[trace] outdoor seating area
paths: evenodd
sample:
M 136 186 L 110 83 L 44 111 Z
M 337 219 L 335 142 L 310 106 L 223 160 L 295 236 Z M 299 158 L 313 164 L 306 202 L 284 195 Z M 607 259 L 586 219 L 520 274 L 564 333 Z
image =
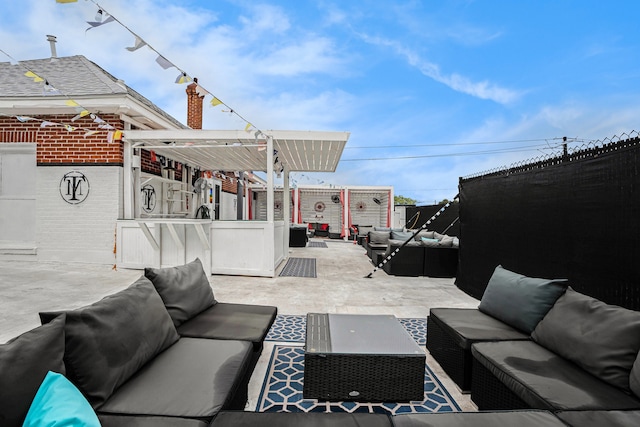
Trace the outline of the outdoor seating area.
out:
M 459 238 L 442 234 L 429 230 L 408 230 L 401 228 L 395 228 L 373 227 L 373 230 L 367 232 L 366 239 L 361 243 L 366 247 L 367 255 L 374 265 L 378 266 L 386 259 L 383 268 L 388 275 L 399 276 L 455 277 L 457 273 Z M 402 246 L 402 256 L 395 257 L 393 254 Z
M 39 310 L 43 325 L 29 330 L 8 344 L 0 345 L 0 374 L 4 384 L 10 384 L 14 417 L 25 416 L 29 398 L 41 385 L 34 379 L 50 370 L 63 373 L 84 393 L 103 426 L 242 426 L 247 425 L 378 426 L 611 425 L 632 425 L 640 418 L 640 400 L 633 395 L 638 383 L 638 366 L 627 356 L 627 392 L 583 372 L 579 378 L 593 377 L 589 385 L 599 384 L 601 403 L 573 394 L 578 406 L 551 404 L 542 407 L 528 401 L 527 406 L 491 407 L 485 401 L 512 402 L 499 393 L 506 387 L 522 401 L 524 379 L 513 377 L 495 391 L 496 382 L 504 381 L 505 375 L 495 373 L 498 366 L 511 373 L 519 367 L 521 374 L 531 367 L 523 363 L 528 359 L 562 369 L 544 382 L 547 386 L 584 368 L 565 369 L 572 363 L 555 356 L 543 361 L 530 357 L 544 350 L 531 351 L 546 329 L 561 330 L 546 318 L 559 303 L 563 312 L 575 305 L 573 292 L 564 280 L 530 279 L 499 267 L 491 278 L 485 297 L 480 302 L 458 291 L 450 278 L 392 277 L 381 272 L 367 280 L 362 274 L 370 269 L 364 247 L 348 242 L 313 238 L 326 242 L 327 248 L 306 247 L 292 248 L 292 255 L 318 258 L 319 278 L 283 277 L 279 279 L 205 276 L 199 259 L 179 267 L 146 269 L 144 276 L 92 304 L 67 310 Z M 269 336 L 282 313 L 308 313 L 349 313 L 353 317 L 377 319 L 386 313 L 403 320 L 424 320 L 420 354 L 426 357 L 426 367 L 434 382 L 424 388 L 438 387 L 455 405 L 444 412 L 434 407 L 431 413 L 395 413 L 391 407 L 413 407 L 420 402 L 364 404 L 369 407 L 387 408 L 385 414 L 350 412 L 344 409 L 359 407 L 357 396 L 339 399 L 352 402 L 326 402 L 327 411 L 282 411 L 261 403 L 267 396 L 267 386 L 275 356 L 284 343 L 302 351 L 304 342 L 289 342 L 290 338 Z M 628 337 L 640 337 L 632 328 L 637 327 L 636 312 L 577 298 L 585 305 L 601 309 L 605 317 L 597 321 L 609 331 L 620 322 Z M 475 359 L 482 356 L 482 363 L 475 362 L 469 372 L 455 372 L 469 361 L 453 369 L 442 355 L 462 351 Z M 505 298 L 514 299 L 514 288 L 528 301 L 536 302 L 536 310 L 528 310 L 523 303 L 503 304 Z M 334 274 L 340 274 L 336 259 L 354 264 L 339 282 Z M 346 280 L 366 294 L 338 291 L 338 284 Z M 17 357 L 22 359 L 20 370 L 6 368 Z M 459 378 L 470 378 L 470 394 L 460 393 L 466 388 Z M 305 289 L 306 302 L 296 301 L 295 295 Z M 325 405 L 322 399 L 306 398 L 301 401 Z M 0 392 L 0 405 L 5 411 L 7 395 Z M 468 334 L 474 325 L 484 337 Z M 145 345 L 142 349 L 136 345 L 143 334 Z M 345 341 L 345 345 L 361 348 L 361 344 Z M 133 277 L 136 271 L 127 271 L 125 277 Z M 591 348 L 578 354 L 595 354 Z M 625 322 L 610 320 L 623 315 Z M 125 345 L 115 352 L 117 341 Z M 325 370 L 318 378 L 330 378 Z M 390 330 L 386 326 L 368 331 Z M 330 372 L 340 368 L 332 362 Z M 337 295 L 326 296 L 332 288 Z M 572 395 L 560 392 L 567 400 Z M 452 349 L 442 348 L 453 342 Z

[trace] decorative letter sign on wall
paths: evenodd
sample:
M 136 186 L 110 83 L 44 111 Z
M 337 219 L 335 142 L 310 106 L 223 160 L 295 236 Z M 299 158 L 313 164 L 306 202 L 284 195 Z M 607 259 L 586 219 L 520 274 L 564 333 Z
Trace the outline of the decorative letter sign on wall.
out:
M 89 181 L 85 175 L 78 171 L 72 171 L 65 174 L 60 181 L 60 194 L 65 201 L 70 204 L 78 204 L 83 202 L 88 196 L 90 189 Z
M 141 191 L 142 195 L 142 207 L 145 212 L 149 213 L 153 212 L 156 206 L 156 194 L 155 189 L 151 184 L 147 184 L 142 187 Z

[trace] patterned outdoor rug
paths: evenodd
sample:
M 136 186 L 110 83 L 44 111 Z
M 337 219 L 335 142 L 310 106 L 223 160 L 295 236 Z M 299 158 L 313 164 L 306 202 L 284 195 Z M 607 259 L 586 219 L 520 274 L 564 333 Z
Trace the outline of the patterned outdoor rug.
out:
M 306 315 L 277 315 L 277 316 L 270 330 L 265 339 L 267 341 L 304 343 L 306 330 Z M 426 318 L 402 318 L 398 319 L 408 332 L 416 341 L 420 345 L 426 345 Z
M 447 412 L 460 411 L 460 408 L 429 368 L 425 365 L 424 392 L 424 400 L 406 403 L 331 402 L 303 398 L 304 349 L 300 346 L 287 346 L 275 345 L 271 357 L 256 409 L 257 412 L 361 412 L 397 414 L 404 413 L 439 412 Z
M 311 241 L 308 243 L 308 247 L 321 248 L 328 248 L 328 245 L 324 242 L 319 242 Z
M 316 278 L 316 258 L 296 258 L 291 257 L 287 261 L 283 269 L 278 276 L 304 277 L 307 278 Z

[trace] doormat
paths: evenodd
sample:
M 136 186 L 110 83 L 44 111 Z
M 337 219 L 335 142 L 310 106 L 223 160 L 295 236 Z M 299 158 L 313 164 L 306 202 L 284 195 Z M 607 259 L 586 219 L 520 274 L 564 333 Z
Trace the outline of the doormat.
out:
M 396 403 L 385 402 L 381 403 L 353 402 L 330 402 L 303 398 L 304 354 L 303 347 L 274 345 L 269 364 L 256 409 L 257 412 L 347 412 L 352 413 L 359 412 L 395 414 L 408 413 L 443 412 L 456 412 L 462 410 L 429 368 L 425 364 L 424 393 L 424 399 L 419 401 Z
M 321 248 L 328 248 L 328 245 L 324 242 L 309 242 L 308 245 L 308 247 Z
M 302 277 L 309 278 L 316 278 L 316 258 L 289 258 L 287 262 L 282 270 L 279 275 L 280 276 Z
M 282 315 L 278 314 L 265 339 L 265 341 L 304 343 L 306 331 L 306 315 Z M 419 345 L 426 345 L 426 326 L 427 322 L 426 318 L 398 318 L 400 322 Z

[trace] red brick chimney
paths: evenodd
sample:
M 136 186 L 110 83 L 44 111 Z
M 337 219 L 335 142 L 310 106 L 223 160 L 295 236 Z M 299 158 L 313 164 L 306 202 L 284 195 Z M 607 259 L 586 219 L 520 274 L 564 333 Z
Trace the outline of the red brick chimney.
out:
M 204 96 L 200 96 L 196 91 L 197 85 L 197 78 L 194 78 L 192 83 L 186 87 L 187 99 L 187 125 L 193 129 L 202 129 L 203 105 L 203 100 Z

